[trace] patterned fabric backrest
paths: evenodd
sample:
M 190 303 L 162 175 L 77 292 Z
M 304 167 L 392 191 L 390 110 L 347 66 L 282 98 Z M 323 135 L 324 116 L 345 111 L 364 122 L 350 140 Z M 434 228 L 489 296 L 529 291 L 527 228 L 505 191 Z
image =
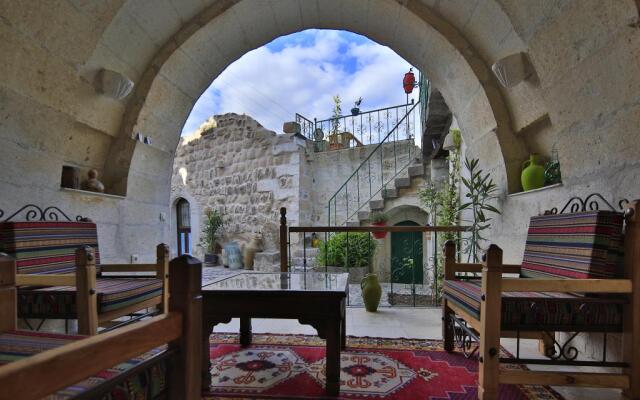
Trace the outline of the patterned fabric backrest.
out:
M 521 277 L 532 278 L 564 278 L 587 279 L 618 278 L 623 275 L 623 240 L 622 236 L 623 218 L 622 214 L 610 211 L 591 211 L 578 213 L 535 216 L 531 217 L 521 272 Z
M 96 264 L 100 262 L 98 245 L 97 230 L 95 223 L 89 222 L 38 222 L 6 222 L 0 223 L 0 252 L 5 252 L 16 259 L 17 273 L 22 274 L 38 274 L 71 273 L 75 272 L 75 252 L 78 247 L 89 246 L 96 250 Z

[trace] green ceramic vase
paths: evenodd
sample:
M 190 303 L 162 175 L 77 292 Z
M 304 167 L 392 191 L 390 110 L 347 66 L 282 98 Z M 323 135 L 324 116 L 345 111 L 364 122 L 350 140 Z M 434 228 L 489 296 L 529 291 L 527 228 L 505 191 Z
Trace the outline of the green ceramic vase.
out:
M 365 275 L 361 282 L 362 295 L 366 310 L 369 312 L 376 312 L 381 299 L 382 291 L 378 278 L 376 274 L 371 273 L 366 275 Z
M 545 170 L 543 165 L 541 164 L 539 155 L 534 153 L 535 154 L 531 154 L 529 160 L 524 161 L 521 176 L 521 180 L 522 186 L 524 191 L 527 191 L 543 187 L 545 182 Z

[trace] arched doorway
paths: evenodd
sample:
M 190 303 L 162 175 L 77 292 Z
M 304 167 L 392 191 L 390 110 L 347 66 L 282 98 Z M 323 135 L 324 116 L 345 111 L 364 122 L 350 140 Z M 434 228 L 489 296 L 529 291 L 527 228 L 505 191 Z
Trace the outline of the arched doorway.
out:
M 422 284 L 424 279 L 423 264 L 423 240 L 421 232 L 391 232 L 391 258 L 390 262 L 391 268 L 391 279 L 393 283 L 416 284 Z M 415 221 L 405 220 L 394 225 L 397 226 L 420 226 Z
M 185 254 L 191 254 L 192 250 L 191 236 L 190 205 L 188 201 L 181 197 L 176 203 L 177 231 L 177 242 L 178 256 Z

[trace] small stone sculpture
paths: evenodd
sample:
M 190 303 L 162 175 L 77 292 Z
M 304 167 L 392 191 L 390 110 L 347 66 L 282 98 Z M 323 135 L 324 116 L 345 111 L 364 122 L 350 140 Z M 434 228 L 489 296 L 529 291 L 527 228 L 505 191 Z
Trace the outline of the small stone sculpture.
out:
M 85 190 L 102 193 L 104 192 L 104 184 L 97 179 L 98 175 L 98 171 L 96 169 L 92 169 L 88 171 L 88 179 L 83 184 L 83 189 Z

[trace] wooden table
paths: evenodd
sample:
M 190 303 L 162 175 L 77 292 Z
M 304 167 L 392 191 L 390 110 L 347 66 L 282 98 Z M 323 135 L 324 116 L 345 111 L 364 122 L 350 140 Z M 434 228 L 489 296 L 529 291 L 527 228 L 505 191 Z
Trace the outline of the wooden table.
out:
M 251 318 L 297 319 L 301 323 L 313 326 L 317 331 L 320 338 L 326 339 L 326 391 L 328 395 L 337 396 L 339 392 L 340 360 L 340 351 L 345 345 L 346 316 L 345 311 L 348 286 L 348 274 L 312 273 L 268 273 L 248 272 L 218 279 L 202 286 L 203 304 L 203 368 L 202 375 L 203 389 L 208 389 L 211 383 L 209 348 L 209 337 L 216 324 L 230 322 L 232 318 L 240 318 L 240 342 L 243 347 L 251 344 Z

